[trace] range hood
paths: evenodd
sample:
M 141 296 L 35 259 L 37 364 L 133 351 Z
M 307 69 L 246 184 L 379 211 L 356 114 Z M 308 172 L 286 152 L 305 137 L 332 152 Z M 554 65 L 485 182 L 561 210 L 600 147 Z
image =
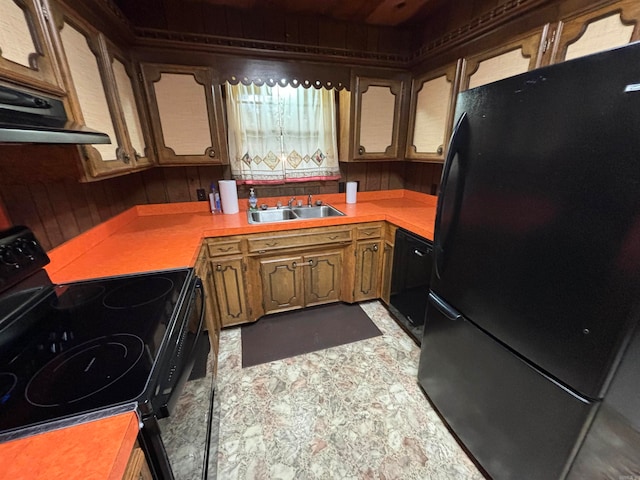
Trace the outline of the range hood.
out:
M 68 120 L 63 104 L 60 100 L 36 95 L 5 86 L 0 85 L 0 143 L 45 143 L 68 144 L 106 144 L 111 143 L 109 136 L 105 134 Z

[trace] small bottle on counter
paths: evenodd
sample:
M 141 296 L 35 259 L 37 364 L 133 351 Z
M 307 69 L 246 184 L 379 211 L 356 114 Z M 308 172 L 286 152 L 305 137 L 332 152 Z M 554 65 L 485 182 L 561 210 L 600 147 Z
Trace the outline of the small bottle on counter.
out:
M 216 189 L 214 184 L 212 183 L 210 188 L 212 189 L 209 194 L 209 198 L 210 206 L 212 214 L 221 213 L 221 205 L 220 196 Z
M 258 199 L 255 192 L 254 188 L 250 188 L 249 197 L 249 209 L 252 210 L 257 210 Z

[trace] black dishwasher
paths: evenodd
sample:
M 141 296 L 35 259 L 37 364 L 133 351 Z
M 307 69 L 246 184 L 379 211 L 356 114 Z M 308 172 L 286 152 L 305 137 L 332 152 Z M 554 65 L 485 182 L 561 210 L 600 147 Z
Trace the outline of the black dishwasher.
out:
M 396 233 L 389 309 L 394 315 L 400 324 L 407 330 L 417 343 L 421 343 L 425 315 L 428 297 L 432 266 L 432 242 L 402 229 L 398 229 Z

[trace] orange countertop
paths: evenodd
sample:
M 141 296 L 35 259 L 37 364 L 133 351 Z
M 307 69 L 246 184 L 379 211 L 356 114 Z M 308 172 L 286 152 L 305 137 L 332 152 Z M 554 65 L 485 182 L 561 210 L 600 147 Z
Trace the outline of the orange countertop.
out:
M 34 479 L 61 480 L 121 480 L 124 473 L 138 433 L 138 419 L 136 413 L 130 412 L 70 427 L 39 434 L 24 438 L 7 442 L 0 445 L 0 480 L 30 480 Z
M 52 280 L 57 283 L 144 271 L 158 270 L 194 266 L 198 252 L 198 248 L 203 238 L 294 229 L 385 220 L 432 240 L 437 197 L 406 190 L 392 190 L 375 192 L 359 192 L 357 204 L 345 204 L 345 194 L 315 195 L 314 200 L 320 199 L 344 212 L 345 216 L 277 223 L 249 224 L 247 219 L 245 201 L 240 200 L 241 208 L 239 213 L 230 215 L 221 214 L 211 215 L 208 202 L 198 202 L 146 205 L 134 207 L 49 252 L 51 262 L 46 268 Z M 278 198 L 269 198 L 259 200 L 273 206 Z M 287 199 L 281 199 L 285 205 Z
M 386 220 L 426 238 L 432 239 L 437 197 L 406 190 L 392 190 L 376 192 L 358 192 L 357 204 L 345 204 L 345 194 L 314 195 L 314 200 L 321 200 L 339 209 L 346 216 L 320 219 L 255 225 L 247 222 L 246 200 L 240 199 L 240 213 L 231 215 L 210 213 L 208 202 L 198 202 L 146 205 L 134 207 L 48 252 L 51 262 L 46 268 L 54 284 L 92 278 L 131 273 L 194 266 L 202 238 L 323 226 Z M 136 414 L 130 413 L 0 444 L 0 479 L 110 479 L 121 478 L 137 434 L 138 426 Z M 269 198 L 258 200 L 272 206 L 280 199 L 285 205 L 288 198 Z

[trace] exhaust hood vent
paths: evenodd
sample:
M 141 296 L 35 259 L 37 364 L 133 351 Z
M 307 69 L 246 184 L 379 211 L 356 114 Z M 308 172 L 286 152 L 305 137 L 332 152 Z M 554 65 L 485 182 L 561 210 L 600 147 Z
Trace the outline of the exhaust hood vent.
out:
M 84 126 L 68 120 L 62 101 L 56 99 L 36 95 L 0 85 L 0 143 L 46 143 L 69 144 L 106 144 L 111 143 L 109 136 L 103 133 L 92 130 Z

